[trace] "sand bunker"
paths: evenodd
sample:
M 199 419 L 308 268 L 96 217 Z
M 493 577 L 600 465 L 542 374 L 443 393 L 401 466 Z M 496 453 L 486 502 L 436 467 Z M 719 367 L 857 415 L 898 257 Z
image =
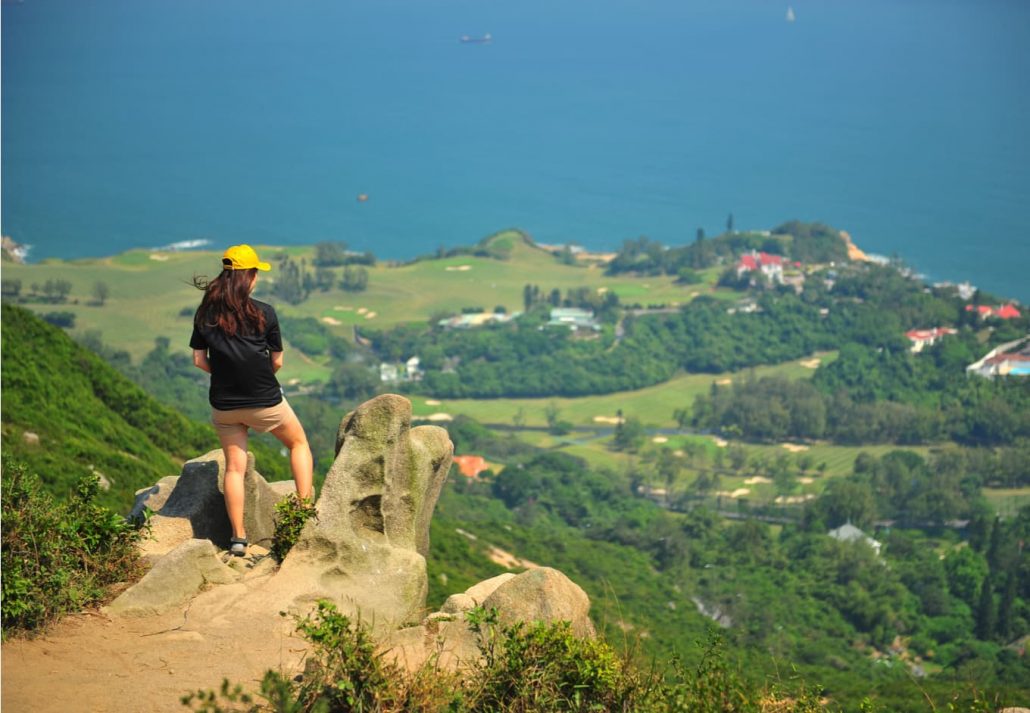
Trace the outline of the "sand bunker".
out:
M 603 424 L 616 425 L 623 422 L 625 420 L 618 417 L 608 416 L 604 416 L 600 415 L 592 417 L 594 422 Z
M 669 439 L 663 436 L 657 436 L 652 438 L 652 442 L 656 444 L 660 444 L 667 443 Z
M 713 437 L 713 440 L 716 446 L 720 448 L 724 448 L 728 446 L 728 442 L 721 438 L 717 437 Z
M 683 457 L 687 454 L 682 449 L 678 449 L 673 451 L 673 455 L 679 457 Z
M 768 484 L 773 482 L 771 479 L 763 476 L 752 476 L 744 481 L 745 484 L 749 485 Z
M 151 253 L 149 257 L 152 260 L 159 261 L 163 262 L 169 260 L 169 256 L 165 254 L 157 253 Z
M 441 404 L 441 401 L 433 399 L 429 399 L 424 402 L 424 403 L 429 406 L 437 406 Z
M 331 326 L 339 326 L 343 324 L 340 320 L 332 317 L 326 316 L 321 319 L 322 322 Z
M 337 305 L 332 308 L 336 311 L 352 311 L 355 309 L 354 308 L 350 306 L 338 305 Z
M 810 369 L 815 369 L 819 367 L 821 363 L 821 359 L 817 357 L 809 359 L 800 361 L 799 363 L 802 367 Z
M 372 319 L 376 317 L 377 313 L 374 311 L 368 311 L 365 315 L 365 319 Z
M 736 498 L 745 496 L 751 493 L 750 489 L 746 488 L 738 488 L 732 491 L 719 491 L 715 494 L 723 497 Z
M 814 482 L 814 478 L 805 476 L 806 477 L 801 477 L 797 478 L 798 482 L 802 484 L 811 484 Z
M 775 498 L 774 502 L 777 504 L 800 504 L 816 498 L 815 494 L 805 494 L 807 495 L 787 496 L 782 495 Z
M 356 310 L 358 314 L 364 314 L 368 312 L 368 308 L 364 307 L 360 307 Z
M 792 453 L 803 452 L 809 450 L 809 446 L 796 444 L 784 443 L 780 446 Z
M 450 414 L 442 412 L 437 412 L 423 418 L 432 422 L 444 422 L 453 420 L 453 416 Z
M 721 386 L 722 385 L 728 385 L 732 383 L 733 379 L 728 377 L 726 378 L 722 378 L 715 381 L 716 384 Z
M 287 385 L 292 386 L 298 385 L 300 383 L 300 379 L 298 378 L 292 378 L 287 381 Z
M 472 265 L 462 264 L 464 265 L 453 266 L 449 266 L 445 267 L 445 271 L 467 271 L 472 269 Z
M 606 287 L 600 287 L 596 290 L 598 294 L 604 294 L 608 292 L 610 288 Z

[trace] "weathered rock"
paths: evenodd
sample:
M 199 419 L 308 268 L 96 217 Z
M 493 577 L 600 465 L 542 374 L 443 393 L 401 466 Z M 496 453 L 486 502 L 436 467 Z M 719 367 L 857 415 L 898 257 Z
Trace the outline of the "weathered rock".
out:
M 457 614 L 466 612 L 477 606 L 480 606 L 498 587 L 517 576 L 513 573 L 505 573 L 480 582 L 470 587 L 464 592 L 450 595 L 441 608 L 441 612 L 449 614 Z
M 39 445 L 40 441 L 40 437 L 36 432 L 25 431 L 22 435 L 23 440 L 26 445 Z
M 153 485 L 136 491 L 134 505 L 128 516 L 130 520 L 142 519 L 145 509 L 149 508 L 151 512 L 157 513 L 166 503 L 180 476 L 166 476 Z
M 590 600 L 584 591 L 559 571 L 549 568 L 537 568 L 518 575 L 506 573 L 474 585 L 462 593 L 451 595 L 440 611 L 428 615 L 420 625 L 399 629 L 385 637 L 382 647 L 388 659 L 413 670 L 418 668 L 434 655 L 434 665 L 453 670 L 475 662 L 481 657 L 482 634 L 470 628 L 464 614 L 477 605 L 487 609 L 496 608 L 501 624 L 569 621 L 575 634 L 579 636 L 593 636 L 595 632 L 589 617 Z
M 586 593 L 560 571 L 551 568 L 541 567 L 524 572 L 503 583 L 483 601 L 482 606 L 487 609 L 496 608 L 502 623 L 527 622 L 546 622 L 569 621 L 575 634 L 579 636 L 593 636 L 595 632 L 589 617 L 590 600 Z
M 465 594 L 472 598 L 476 606 L 482 605 L 491 594 L 498 588 L 505 583 L 515 578 L 517 574 L 508 572 L 496 576 L 482 581 L 472 586 L 465 590 Z
M 133 616 L 158 615 L 187 602 L 206 584 L 226 584 L 236 581 L 238 575 L 220 561 L 217 548 L 208 540 L 192 539 L 181 544 L 163 558 L 137 583 L 124 592 L 107 607 L 107 612 L 114 615 Z
M 449 595 L 441 607 L 440 611 L 449 614 L 459 614 L 470 610 L 477 606 L 477 602 L 465 592 Z
M 344 611 L 381 630 L 420 618 L 428 588 L 424 556 L 429 548 L 429 521 L 450 465 L 453 448 L 445 430 L 434 426 L 410 427 L 411 403 L 398 395 L 383 395 L 363 404 L 343 419 L 338 433 L 336 458 L 328 473 L 317 506 L 317 517 L 307 523 L 298 541 L 265 592 L 282 607 L 306 608 L 317 599 L 328 598 Z
M 142 545 L 143 554 L 153 560 L 169 552 L 187 539 L 208 539 L 222 547 L 228 547 L 231 529 L 224 503 L 224 453 L 219 449 L 186 462 L 181 475 L 171 482 L 167 477 L 151 488 L 139 492 L 132 512 L 141 512 L 144 505 L 152 509 L 164 499 L 163 503 L 150 520 L 151 535 Z M 245 498 L 244 509 L 244 523 L 250 543 L 270 544 L 274 531 L 274 507 L 280 496 L 255 469 L 253 455 L 248 453 L 247 468 L 244 477 Z M 164 495 L 166 482 L 169 492 Z

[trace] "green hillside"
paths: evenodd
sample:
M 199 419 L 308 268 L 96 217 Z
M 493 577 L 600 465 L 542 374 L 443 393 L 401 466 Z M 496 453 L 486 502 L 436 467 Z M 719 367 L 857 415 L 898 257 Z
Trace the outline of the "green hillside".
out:
M 157 402 L 96 355 L 72 341 L 66 334 L 19 307 L 2 305 L 2 430 L 5 459 L 12 456 L 40 476 L 50 491 L 62 497 L 70 491 L 80 475 L 97 470 L 111 484 L 98 500 L 122 512 L 131 504 L 134 492 L 165 476 L 179 473 L 183 461 L 219 447 L 212 427 L 188 419 L 176 411 Z M 261 443 L 253 444 L 259 471 L 272 480 L 288 477 L 288 464 L 278 453 Z

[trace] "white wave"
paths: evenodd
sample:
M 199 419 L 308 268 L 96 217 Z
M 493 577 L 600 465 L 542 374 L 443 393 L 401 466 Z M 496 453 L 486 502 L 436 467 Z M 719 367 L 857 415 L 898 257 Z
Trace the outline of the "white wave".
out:
M 177 251 L 201 248 L 212 243 L 207 239 L 195 239 L 175 242 L 163 246 L 151 248 L 151 251 Z

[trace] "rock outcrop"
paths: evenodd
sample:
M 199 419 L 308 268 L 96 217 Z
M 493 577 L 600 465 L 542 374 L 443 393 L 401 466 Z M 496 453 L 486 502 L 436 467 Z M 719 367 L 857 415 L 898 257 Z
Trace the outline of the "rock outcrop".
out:
M 180 476 L 168 476 L 153 486 L 138 491 L 130 517 L 141 517 L 145 507 L 156 513 L 150 519 L 150 534 L 143 544 L 143 555 L 154 562 L 171 551 L 189 539 L 206 539 L 223 548 L 228 546 L 231 530 L 224 504 L 224 482 L 225 464 L 223 452 L 219 449 L 186 462 Z M 247 467 L 244 478 L 245 490 L 245 528 L 252 543 L 269 546 L 274 532 L 274 505 L 282 498 L 277 485 L 273 487 L 256 471 L 253 454 L 248 453 Z M 293 490 L 292 481 L 287 484 Z
M 210 540 L 198 539 L 189 539 L 177 546 L 157 563 L 141 580 L 116 599 L 107 609 L 108 614 L 138 616 L 162 614 L 177 606 L 187 603 L 206 584 L 230 584 L 239 579 L 238 574 L 219 559 L 218 550 Z
M 457 667 L 480 657 L 479 634 L 469 628 L 468 612 L 475 607 L 497 608 L 500 623 L 569 621 L 579 636 L 593 636 L 587 594 L 558 570 L 544 567 L 492 577 L 448 598 L 440 611 L 424 616 L 428 586 L 425 559 L 429 551 L 429 523 L 451 463 L 453 448 L 446 431 L 436 426 L 411 427 L 411 404 L 406 398 L 387 394 L 366 402 L 345 417 L 338 431 L 336 456 L 323 485 L 314 518 L 308 521 L 293 549 L 278 568 L 265 549 L 253 544 L 247 558 L 235 559 L 215 546 L 226 547 L 230 532 L 222 494 L 224 463 L 220 450 L 185 463 L 181 476 L 167 478 L 137 494 L 136 514 L 148 507 L 157 513 L 150 519 L 153 535 L 143 549 L 156 565 L 143 579 L 116 599 L 106 611 L 123 616 L 155 614 L 181 607 L 186 617 L 176 631 L 183 635 L 242 626 L 263 627 L 289 635 L 292 620 L 279 613 L 307 614 L 321 598 L 331 600 L 342 612 L 374 628 L 389 656 L 414 668 L 436 654 L 440 666 Z M 256 471 L 250 457 L 246 477 L 246 526 L 252 543 L 270 540 L 274 531 L 274 504 L 292 490 L 292 483 L 269 484 Z
M 560 571 L 542 566 L 517 575 L 508 573 L 483 581 L 447 599 L 440 612 L 430 614 L 421 624 L 395 631 L 384 641 L 384 647 L 392 659 L 411 669 L 419 668 L 430 656 L 436 656 L 437 664 L 445 668 L 457 668 L 477 660 L 481 654 L 479 634 L 470 627 L 465 614 L 474 607 L 480 606 L 487 610 L 496 609 L 500 624 L 569 621 L 574 633 L 583 637 L 591 637 L 596 633 L 589 617 L 590 602 L 586 593 Z
M 362 405 L 343 419 L 338 434 L 335 460 L 327 475 L 317 506 L 317 517 L 308 522 L 271 585 L 282 606 L 297 608 L 320 599 L 331 599 L 340 609 L 381 630 L 419 619 L 428 589 L 425 560 L 429 547 L 429 522 L 451 463 L 453 448 L 445 430 L 435 426 L 411 427 L 411 404 L 406 398 L 385 394 Z

